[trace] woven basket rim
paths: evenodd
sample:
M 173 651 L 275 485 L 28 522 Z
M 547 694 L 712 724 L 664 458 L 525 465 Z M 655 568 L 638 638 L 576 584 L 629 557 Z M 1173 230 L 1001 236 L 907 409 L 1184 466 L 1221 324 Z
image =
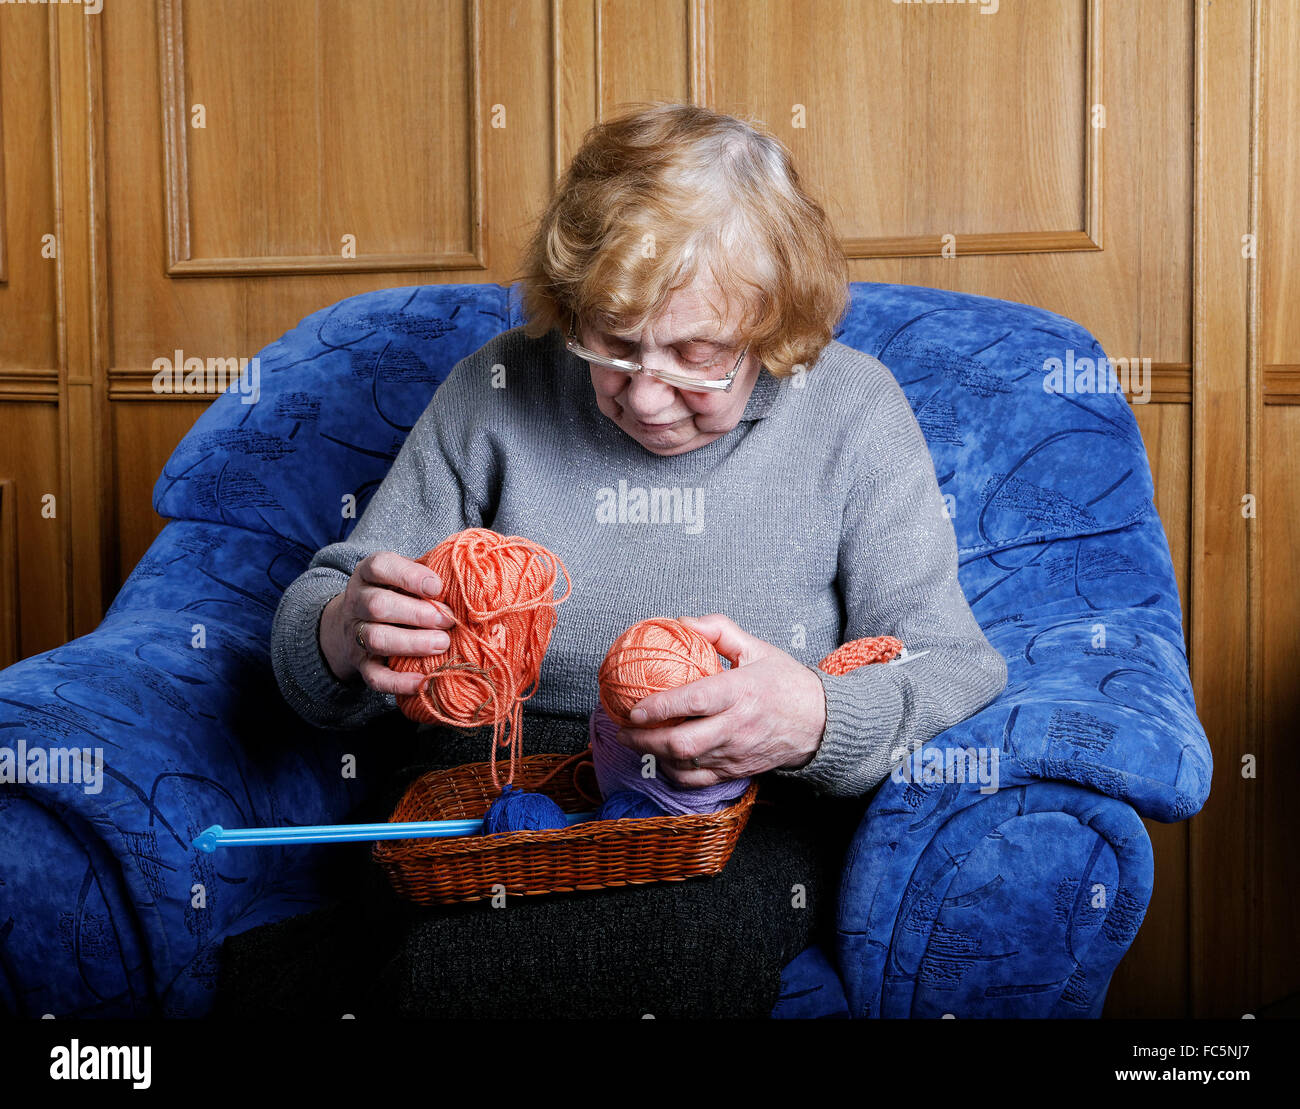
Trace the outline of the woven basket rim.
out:
M 374 841 L 372 856 L 377 862 L 395 866 L 428 858 L 489 853 L 511 846 L 539 843 L 560 847 L 636 835 L 638 827 L 653 828 L 660 836 L 666 831 L 685 835 L 702 835 L 710 829 L 727 830 L 730 826 L 747 819 L 758 793 L 758 779 L 753 778 L 744 792 L 730 804 L 714 813 L 694 814 L 665 814 L 661 816 L 587 821 L 564 828 L 485 834 L 479 833 L 450 837 Z M 426 773 L 412 782 L 395 811 L 399 811 L 410 792 L 433 780 L 448 777 L 466 777 L 489 766 L 486 761 Z M 522 758 L 521 765 L 542 766 L 574 757 L 570 755 L 539 754 Z

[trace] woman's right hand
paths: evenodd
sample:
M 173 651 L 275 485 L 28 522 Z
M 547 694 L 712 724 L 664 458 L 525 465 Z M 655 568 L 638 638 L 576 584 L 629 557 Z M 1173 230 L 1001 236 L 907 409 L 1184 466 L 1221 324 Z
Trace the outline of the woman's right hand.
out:
M 388 550 L 368 555 L 358 563 L 344 591 L 333 598 L 323 610 L 319 628 L 319 645 L 333 675 L 341 681 L 351 681 L 359 675 L 366 685 L 377 691 L 406 695 L 417 693 L 426 679 L 419 673 L 398 673 L 384 664 L 388 656 L 427 656 L 444 652 L 451 643 L 446 630 L 456 623 L 449 607 L 434 598 L 441 597 L 444 585 L 438 575 L 420 563 Z

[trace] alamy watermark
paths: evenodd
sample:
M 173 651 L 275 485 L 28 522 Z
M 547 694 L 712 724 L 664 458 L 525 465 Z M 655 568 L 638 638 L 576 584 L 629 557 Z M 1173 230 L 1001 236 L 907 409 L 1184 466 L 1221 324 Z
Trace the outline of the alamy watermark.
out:
M 97 15 L 103 10 L 103 0 L 0 0 L 0 5 L 31 5 L 36 6 L 73 5 L 82 6 L 85 15 Z
M 925 784 L 955 784 L 978 783 L 982 794 L 997 793 L 1000 781 L 999 765 L 1000 749 L 987 747 L 945 748 L 923 746 L 913 752 L 905 748 L 896 749 L 892 754 L 893 759 L 902 760 L 891 773 L 891 777 L 896 783 L 914 782 Z
M 999 11 L 1000 0 L 892 0 L 897 5 L 963 5 L 980 8 L 981 14 L 995 14 Z
M 99 794 L 103 788 L 103 773 L 104 757 L 102 748 L 47 748 L 39 746 L 28 747 L 25 740 L 20 739 L 16 747 L 0 747 L 0 784 L 79 784 L 86 794 Z
M 198 394 L 237 391 L 241 396 L 241 403 L 254 404 L 260 399 L 260 358 L 210 357 L 205 360 L 196 356 L 186 357 L 180 349 L 173 351 L 173 357 L 161 357 L 154 360 L 152 367 L 154 374 L 152 385 L 154 393 Z
M 626 479 L 620 479 L 617 488 L 607 486 L 596 490 L 596 521 L 603 524 L 648 523 L 682 525 L 686 534 L 697 535 L 703 531 L 703 487 L 683 487 L 649 488 L 628 485 Z
M 151 1085 L 151 1045 L 128 1045 L 124 1046 L 84 1044 L 74 1037 L 67 1046 L 57 1045 L 51 1049 L 49 1075 L 55 1081 L 90 1080 L 129 1081 L 134 1089 L 148 1089 Z
M 1043 362 L 1043 390 L 1048 393 L 1071 395 L 1123 392 L 1132 398 L 1132 403 L 1147 403 L 1150 397 L 1151 385 L 1151 358 L 1142 358 L 1076 357 L 1074 349 L 1067 349 L 1065 359 L 1049 358 Z

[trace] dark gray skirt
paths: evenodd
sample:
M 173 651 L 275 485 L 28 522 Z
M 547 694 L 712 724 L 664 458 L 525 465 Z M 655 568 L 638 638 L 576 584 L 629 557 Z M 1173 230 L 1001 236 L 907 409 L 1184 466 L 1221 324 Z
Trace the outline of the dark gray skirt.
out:
M 426 909 L 400 900 L 369 857 L 369 844 L 314 849 L 340 853 L 334 904 L 229 938 L 225 941 L 214 1014 L 219 1017 L 343 1014 L 448 1018 L 764 1017 L 778 1000 L 780 969 L 814 941 L 830 942 L 839 875 L 845 849 L 868 799 L 818 798 L 796 781 L 765 777 L 752 815 L 723 873 L 712 877 L 605 890 L 511 898 L 499 909 L 487 901 Z M 461 730 L 434 726 L 413 735 L 415 757 L 357 821 L 387 818 L 407 784 L 424 771 L 486 760 L 491 729 Z M 587 746 L 587 720 L 525 712 L 524 753 L 573 753 Z

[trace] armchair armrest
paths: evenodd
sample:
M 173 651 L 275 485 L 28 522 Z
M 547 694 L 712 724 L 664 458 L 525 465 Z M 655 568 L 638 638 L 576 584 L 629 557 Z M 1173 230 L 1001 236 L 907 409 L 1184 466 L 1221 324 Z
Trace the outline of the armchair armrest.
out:
M 259 923 L 276 897 L 324 862 L 321 853 L 290 847 L 228 851 L 212 857 L 192 850 L 190 841 L 205 827 L 333 822 L 345 818 L 364 796 L 367 782 L 383 782 L 380 738 L 314 730 L 292 714 L 279 695 L 268 655 L 269 630 L 279 580 L 292 578 L 306 560 L 281 539 L 233 528 L 182 521 L 170 523 L 127 582 L 102 624 L 92 633 L 0 672 L 0 745 L 54 766 L 57 750 L 90 751 L 90 758 L 78 781 L 25 780 L 2 788 L 31 814 L 39 807 L 51 820 L 28 820 L 30 842 L 6 842 L 7 855 L 26 860 L 42 858 L 52 846 L 40 841 L 54 822 L 96 842 L 98 856 L 113 861 L 142 935 L 157 1002 L 169 1012 L 193 1014 L 205 1006 L 215 970 L 215 949 L 229 932 Z M 6 966 L 21 967 L 23 944 L 40 945 L 75 906 L 34 902 L 38 889 L 4 893 L 16 929 L 6 939 Z M 35 975 L 67 977 L 65 997 L 79 996 L 74 960 L 56 967 L 45 957 Z M 355 755 L 359 772 L 343 776 L 343 755 Z M 112 929 L 105 926 L 104 944 L 113 945 Z
M 1008 662 L 1008 686 L 995 701 L 900 760 L 874 797 L 847 853 L 839 903 L 836 953 L 852 1015 L 1096 1015 L 1112 970 L 1136 934 L 1151 894 L 1151 848 L 1139 815 L 1168 822 L 1197 812 L 1208 794 L 1211 765 L 1209 746 L 1195 710 L 1179 628 L 1156 607 L 1068 613 L 1045 606 L 984 628 Z M 1093 647 L 1098 624 L 1107 627 L 1107 647 Z

